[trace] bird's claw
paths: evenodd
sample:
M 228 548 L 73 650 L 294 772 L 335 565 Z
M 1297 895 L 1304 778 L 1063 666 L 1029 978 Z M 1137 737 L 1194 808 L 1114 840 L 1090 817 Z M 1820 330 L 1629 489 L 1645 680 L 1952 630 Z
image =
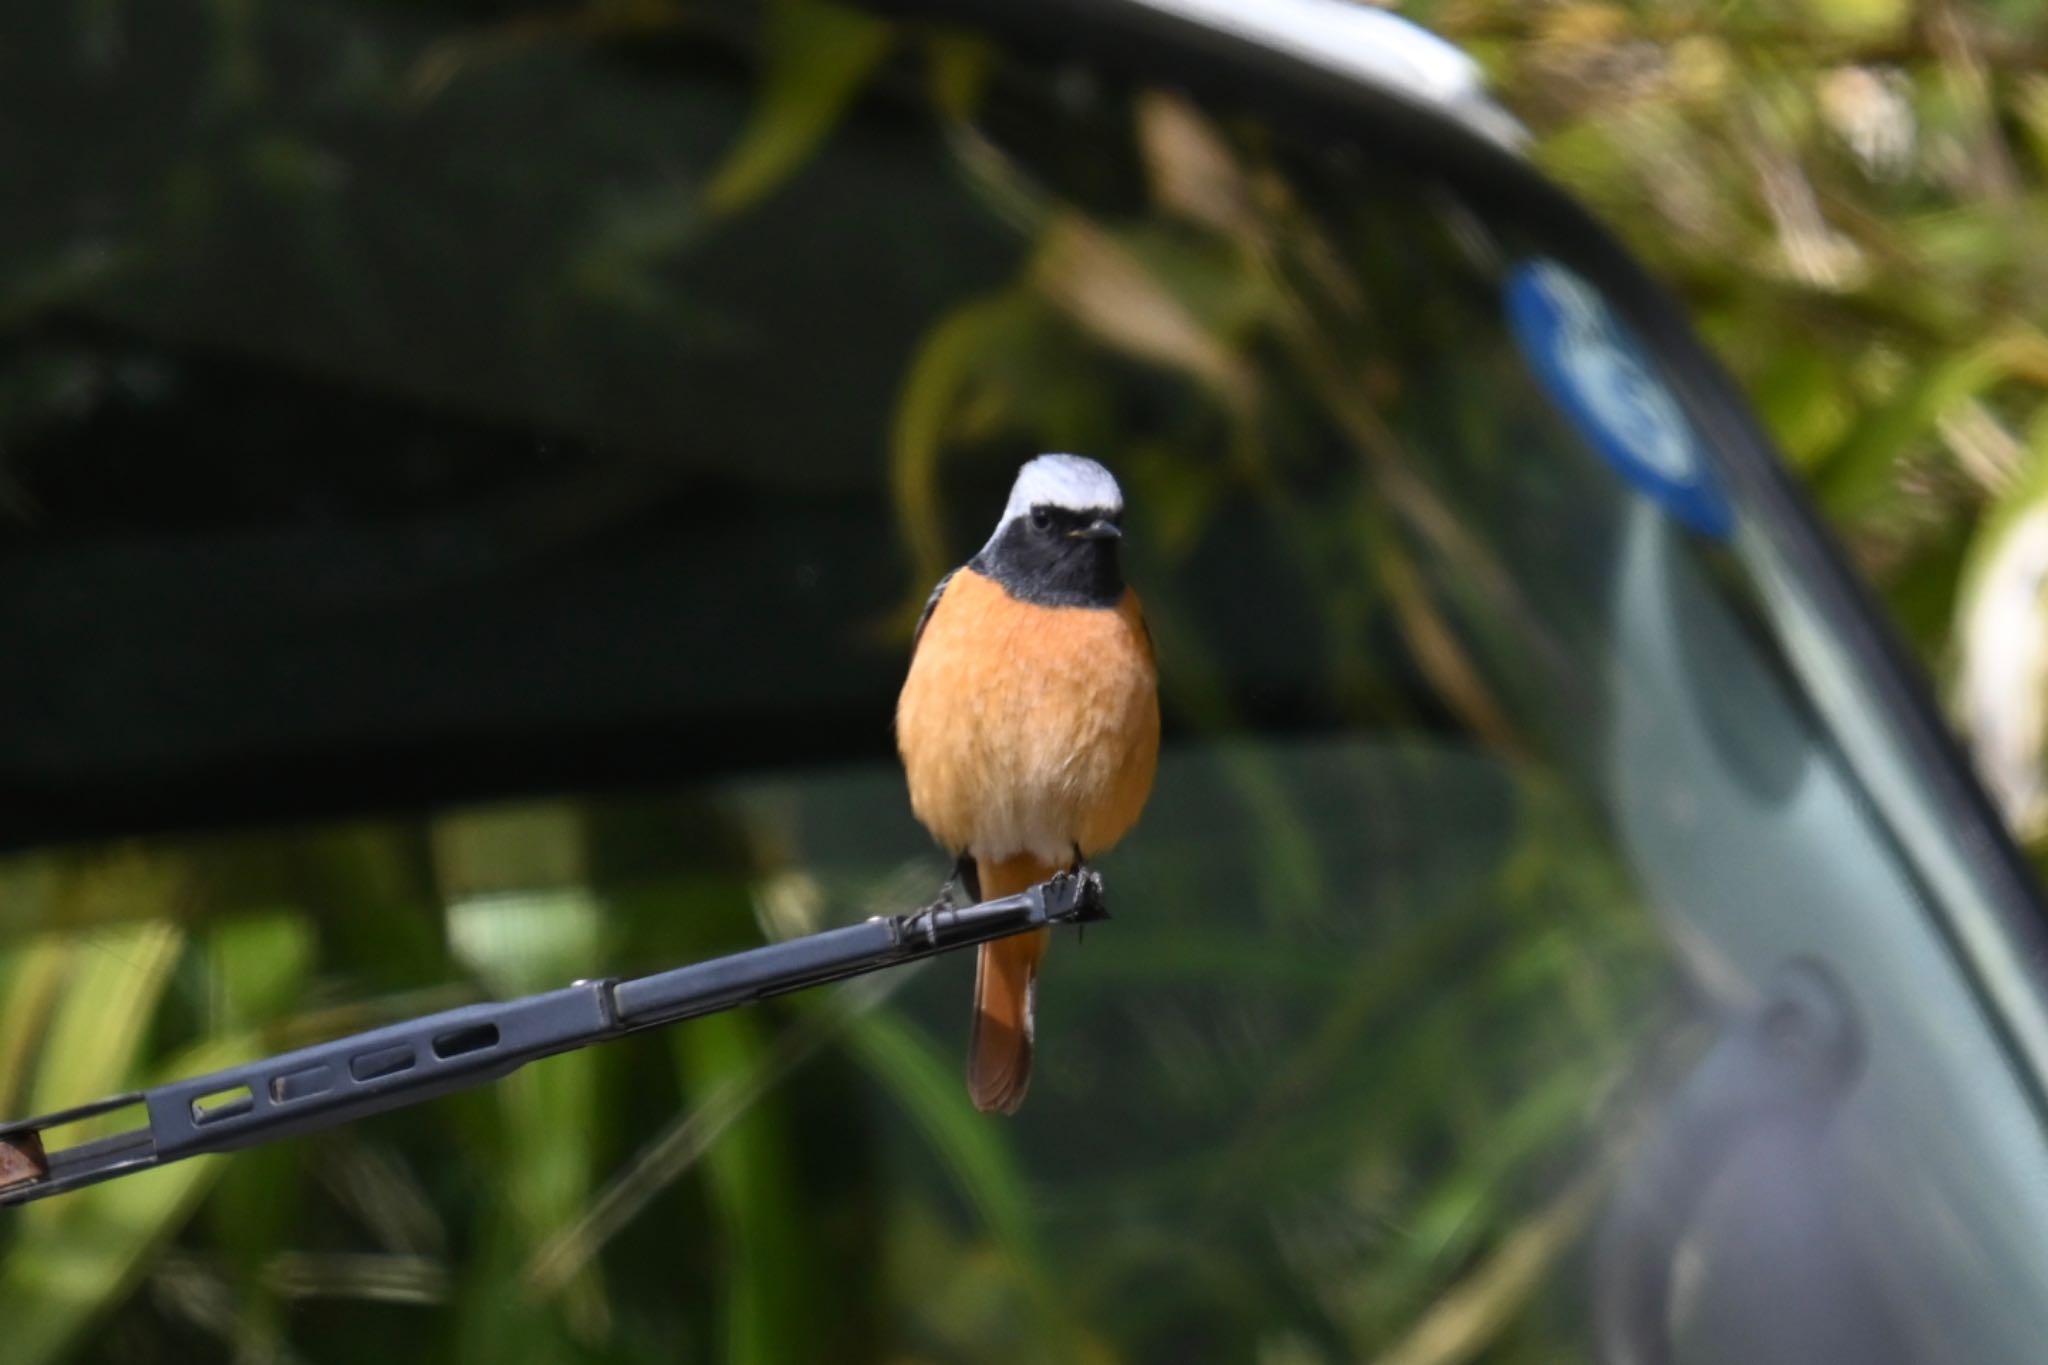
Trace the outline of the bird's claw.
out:
M 1045 900 L 1050 917 L 1080 925 L 1108 917 L 1100 874 L 1078 863 L 1074 868 L 1056 871 L 1045 883 Z

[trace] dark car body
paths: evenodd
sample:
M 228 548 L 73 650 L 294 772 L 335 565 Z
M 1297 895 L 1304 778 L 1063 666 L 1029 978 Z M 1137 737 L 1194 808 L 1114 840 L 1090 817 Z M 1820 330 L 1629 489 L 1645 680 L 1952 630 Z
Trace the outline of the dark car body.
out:
M 257 1153 L 64 1196 L 44 1223 L 0 1224 L 0 1315 L 37 1314 L 21 1358 L 172 1359 L 268 1342 L 304 1359 L 1004 1359 L 2032 1361 L 2048 1335 L 2048 979 L 2039 893 L 1870 601 L 1683 315 L 1606 231 L 1522 157 L 1520 131 L 1458 54 L 1378 11 L 1324 0 L 838 6 L 792 0 L 758 7 L 38 6 L 9 25 L 10 202 L 0 210 L 0 832 L 11 911 L 0 933 L 0 1110 L 15 1113 L 449 1003 L 651 967 L 921 902 L 946 872 L 909 818 L 888 727 L 917 605 L 985 533 L 1017 464 L 1040 449 L 1083 449 L 1125 482 L 1130 563 L 1160 650 L 1167 753 L 1145 823 L 1104 862 L 1117 920 L 1048 961 L 1039 1088 L 1012 1126 L 971 1114 L 955 1075 L 967 1017 L 964 964 L 541 1063 L 496 1090 Z M 68 1311 L 40 1297 L 38 1273 L 67 1255 L 92 1268 Z

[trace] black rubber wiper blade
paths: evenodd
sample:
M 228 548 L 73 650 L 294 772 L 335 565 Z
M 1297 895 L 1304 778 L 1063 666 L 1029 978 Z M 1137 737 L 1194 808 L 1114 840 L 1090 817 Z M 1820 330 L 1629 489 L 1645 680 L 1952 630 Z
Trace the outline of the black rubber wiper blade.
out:
M 590 980 L 513 1000 L 458 1007 L 195 1077 L 107 1098 L 88 1105 L 0 1125 L 0 1205 L 19 1204 L 205 1153 L 222 1152 L 322 1129 L 494 1080 L 536 1059 L 782 994 L 920 960 L 945 952 L 1048 926 L 1108 918 L 1100 877 L 1088 872 L 1058 875 L 1020 893 L 963 907 L 941 903 L 904 915 L 886 916 L 637 978 Z M 44 1134 L 87 1118 L 134 1106 L 146 1111 L 145 1125 L 60 1149 L 46 1149 Z

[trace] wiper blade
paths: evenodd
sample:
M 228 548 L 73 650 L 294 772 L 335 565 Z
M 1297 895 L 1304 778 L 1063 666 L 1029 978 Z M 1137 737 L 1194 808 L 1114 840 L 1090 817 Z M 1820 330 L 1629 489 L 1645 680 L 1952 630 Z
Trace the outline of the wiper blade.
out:
M 459 1007 L 211 1073 L 0 1126 L 0 1205 L 19 1204 L 204 1153 L 222 1152 L 337 1125 L 493 1080 L 539 1058 L 1039 928 L 1108 918 L 1100 876 L 1088 872 L 1058 875 L 1020 893 L 958 908 L 942 902 L 910 914 L 882 917 L 637 978 L 590 980 L 514 1000 Z M 44 1133 L 130 1106 L 146 1109 L 145 1125 L 70 1147 L 46 1151 Z

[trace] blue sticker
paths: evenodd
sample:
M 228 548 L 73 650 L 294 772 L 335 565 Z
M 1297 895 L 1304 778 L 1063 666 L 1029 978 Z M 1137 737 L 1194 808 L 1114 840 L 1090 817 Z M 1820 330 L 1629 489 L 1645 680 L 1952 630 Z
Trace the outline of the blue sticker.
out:
M 1609 465 L 1693 531 L 1725 539 L 1733 528 L 1733 514 L 1707 461 L 1704 448 L 1676 400 L 1656 374 L 1648 355 L 1593 287 L 1557 263 L 1541 259 L 1516 266 L 1505 290 L 1508 321 L 1527 362 L 1562 413 Z

